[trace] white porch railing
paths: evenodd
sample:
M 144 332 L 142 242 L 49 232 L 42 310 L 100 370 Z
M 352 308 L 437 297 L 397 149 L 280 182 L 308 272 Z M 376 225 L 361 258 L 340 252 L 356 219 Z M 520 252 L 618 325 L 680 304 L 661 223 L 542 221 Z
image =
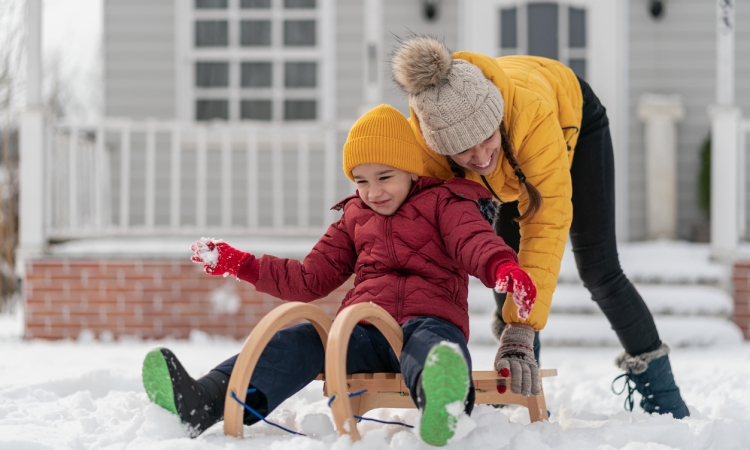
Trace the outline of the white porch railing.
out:
M 45 210 L 47 239 L 54 240 L 100 236 L 165 235 L 319 235 L 338 215 L 328 209 L 336 200 L 353 191 L 353 186 L 341 171 L 341 149 L 349 126 L 268 125 L 256 126 L 220 124 L 189 124 L 161 121 L 106 120 L 92 125 L 60 124 L 49 127 L 45 154 Z

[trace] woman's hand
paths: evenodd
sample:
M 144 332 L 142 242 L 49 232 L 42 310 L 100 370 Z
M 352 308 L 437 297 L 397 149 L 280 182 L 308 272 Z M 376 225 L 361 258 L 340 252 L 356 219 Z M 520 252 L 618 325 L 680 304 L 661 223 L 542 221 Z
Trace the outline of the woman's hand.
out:
M 518 311 L 518 316 L 523 319 L 527 319 L 536 299 L 537 291 L 535 286 L 529 275 L 523 270 L 513 261 L 508 261 L 499 265 L 496 272 L 495 291 L 499 293 L 503 293 L 508 292 L 513 293 L 513 300 L 517 307 Z
M 494 365 L 500 377 L 510 377 L 510 388 L 512 393 L 526 397 L 540 394 L 541 388 L 539 368 L 534 356 L 533 345 L 535 333 L 532 327 L 518 324 L 509 324 L 504 330 L 500 339 L 500 347 L 497 352 Z M 499 384 L 496 388 L 500 394 L 505 392 L 507 386 Z
M 215 276 L 227 276 L 231 275 L 236 277 L 241 263 L 247 258 L 254 255 L 235 249 L 219 239 L 206 238 L 202 238 L 192 244 L 190 248 L 195 253 L 190 259 L 195 263 L 202 263 L 207 274 Z

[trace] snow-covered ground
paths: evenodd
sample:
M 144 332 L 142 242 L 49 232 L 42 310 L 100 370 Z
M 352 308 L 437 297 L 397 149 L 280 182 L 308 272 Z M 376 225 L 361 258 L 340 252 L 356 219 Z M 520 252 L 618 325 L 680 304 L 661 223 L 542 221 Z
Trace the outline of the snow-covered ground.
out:
M 201 376 L 222 360 L 239 350 L 241 342 L 210 338 L 195 332 L 189 341 L 133 342 L 104 343 L 92 341 L 68 342 L 20 341 L 20 315 L 0 315 L 0 450 L 82 449 L 307 449 L 404 449 L 427 448 L 413 431 L 397 426 L 362 423 L 363 441 L 355 444 L 335 434 L 320 382 L 314 382 L 274 411 L 268 419 L 314 437 L 292 436 L 262 423 L 246 428 L 243 441 L 223 436 L 220 424 L 193 441 L 188 438 L 175 416 L 149 402 L 140 382 L 141 362 L 147 351 L 160 344 L 172 348 L 194 376 Z M 725 346 L 674 349 L 671 359 L 676 377 L 693 416 L 680 421 L 664 416 L 650 416 L 640 411 L 624 412 L 623 397 L 612 394 L 610 384 L 619 373 L 612 362 L 618 351 L 614 348 L 549 347 L 542 350 L 542 366 L 559 369 L 559 377 L 546 379 L 545 389 L 551 421 L 530 425 L 525 409 L 514 407 L 499 409 L 479 405 L 470 419 L 476 424 L 470 433 L 448 447 L 458 449 L 652 449 L 750 449 L 750 343 Z M 382 409 L 367 413 L 373 417 L 415 424 L 419 419 L 416 410 Z M 476 370 L 490 370 L 495 347 L 471 345 Z
M 623 269 L 636 284 L 654 315 L 662 337 L 674 346 L 671 360 L 676 379 L 691 412 L 691 418 L 676 420 L 668 416 L 648 416 L 637 405 L 634 412 L 623 411 L 624 398 L 611 392 L 612 380 L 621 373 L 612 363 L 619 350 L 616 337 L 577 277 L 571 252 L 566 252 L 549 322 L 542 334 L 542 367 L 559 369 L 559 377 L 545 379 L 545 390 L 551 421 L 530 425 L 526 410 L 519 407 L 494 408 L 479 405 L 472 416 L 473 429 L 447 448 L 462 449 L 594 449 L 599 450 L 750 449 L 750 346 L 729 319 L 733 306 L 726 290 L 728 269 L 708 260 L 708 246 L 666 241 L 623 245 L 620 250 Z M 85 449 L 271 449 L 314 450 L 331 448 L 341 450 L 410 449 L 428 448 L 413 431 L 397 426 L 363 422 L 359 426 L 364 441 L 354 443 L 336 435 L 320 382 L 313 382 L 271 414 L 268 419 L 311 437 L 292 436 L 262 423 L 247 428 L 243 440 L 223 436 L 220 424 L 191 441 L 176 417 L 149 402 L 140 381 L 141 361 L 149 350 L 157 346 L 169 346 L 194 376 L 200 376 L 241 348 L 241 342 L 212 338 L 194 331 L 189 341 L 146 341 L 96 342 L 84 333 L 78 341 L 51 342 L 22 340 L 22 312 L 0 315 L 0 450 Z M 476 370 L 490 370 L 496 349 L 488 329 L 494 303 L 489 292 L 473 280 L 470 291 L 472 359 Z M 155 252 L 151 245 L 136 246 L 115 240 L 93 241 L 71 243 L 53 250 L 60 256 Z M 308 239 L 287 239 L 283 241 L 238 240 L 233 244 L 249 250 L 292 256 L 306 252 L 313 242 Z M 415 424 L 420 420 L 416 410 L 383 409 L 370 412 L 366 416 Z M 184 238 L 157 242 L 159 256 L 185 254 Z

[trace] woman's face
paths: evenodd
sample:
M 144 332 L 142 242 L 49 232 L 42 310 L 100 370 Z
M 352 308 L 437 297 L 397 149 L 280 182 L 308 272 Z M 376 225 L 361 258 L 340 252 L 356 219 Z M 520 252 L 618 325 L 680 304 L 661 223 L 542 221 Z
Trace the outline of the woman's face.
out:
M 462 167 L 473 171 L 481 175 L 488 175 L 494 172 L 497 165 L 501 144 L 500 132 L 497 128 L 491 136 L 484 141 L 458 154 L 449 156 L 455 163 Z

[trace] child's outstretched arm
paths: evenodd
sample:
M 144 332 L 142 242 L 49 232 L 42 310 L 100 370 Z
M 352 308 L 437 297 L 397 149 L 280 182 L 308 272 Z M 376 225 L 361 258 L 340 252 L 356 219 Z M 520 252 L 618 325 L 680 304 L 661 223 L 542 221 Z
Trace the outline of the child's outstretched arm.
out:
M 197 263 L 203 263 L 206 273 L 216 276 L 226 276 L 231 275 L 255 285 L 257 290 L 287 301 L 299 301 L 308 302 L 325 297 L 347 280 L 353 272 L 356 259 L 356 252 L 342 219 L 331 225 L 303 261 L 275 257 L 267 254 L 258 259 L 253 255 L 236 249 L 223 242 L 204 238 L 193 244 L 191 248 L 195 253 L 191 259 Z

